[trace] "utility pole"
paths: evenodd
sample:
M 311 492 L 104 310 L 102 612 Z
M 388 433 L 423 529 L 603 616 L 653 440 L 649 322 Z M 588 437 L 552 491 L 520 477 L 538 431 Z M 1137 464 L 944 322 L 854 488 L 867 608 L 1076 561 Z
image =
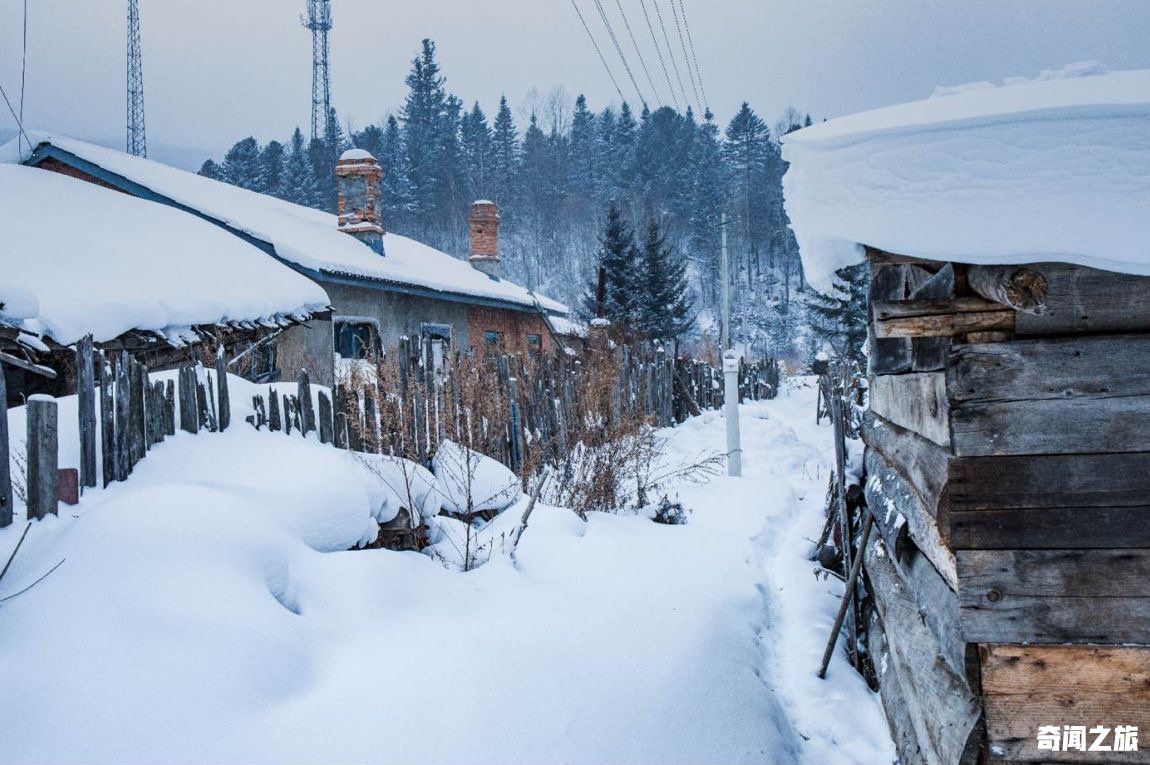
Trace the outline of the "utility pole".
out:
M 142 60 L 138 0 L 128 0 L 127 37 L 127 122 L 126 151 L 133 155 L 143 157 L 147 156 L 142 69 Z
M 737 353 L 732 349 L 728 349 L 723 354 L 724 394 L 724 416 L 726 423 L 728 475 L 734 477 L 741 477 L 741 444 L 738 409 L 738 387 L 739 361 Z
M 721 277 L 721 351 L 732 347 L 730 332 L 730 291 L 729 258 L 727 240 L 727 216 L 725 210 L 721 215 Z

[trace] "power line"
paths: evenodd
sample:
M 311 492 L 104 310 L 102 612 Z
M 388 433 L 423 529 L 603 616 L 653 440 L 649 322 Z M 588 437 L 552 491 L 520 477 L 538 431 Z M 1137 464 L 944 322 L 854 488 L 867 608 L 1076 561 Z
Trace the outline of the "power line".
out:
M 658 0 L 652 0 L 655 10 L 657 19 L 661 28 L 673 69 L 683 97 L 683 101 L 689 105 L 690 100 L 686 93 L 676 60 L 669 36 L 660 11 Z
M 669 0 L 683 55 L 685 65 L 688 70 L 689 77 L 695 97 L 696 103 L 696 108 L 701 109 L 699 93 L 687 47 L 680 22 L 678 10 L 676 6 L 676 0 Z
M 642 105 L 646 108 L 646 100 L 643 96 L 627 60 L 620 45 L 600 0 L 594 0 L 601 19 L 607 30 L 610 38 L 622 63 L 626 73 L 631 82 Z
M 683 18 L 683 23 L 687 33 L 687 39 L 689 44 L 691 56 L 698 79 L 699 88 L 702 93 L 705 108 L 709 108 L 709 100 L 706 94 L 693 43 L 693 38 L 686 15 L 685 4 L 685 0 L 679 0 L 681 13 Z
M 644 0 L 639 0 L 648 29 L 659 60 L 660 65 L 664 73 L 672 100 L 677 111 L 680 109 L 678 98 L 676 94 L 660 47 L 657 40 L 654 29 L 649 17 Z
M 16 122 L 19 134 L 23 136 L 31 149 L 31 143 L 25 131 L 21 120 L 3 88 L 2 84 L 0 84 L 0 97 L 2 97 L 10 112 L 13 118 Z
M 27 0 L 24 0 L 23 7 L 23 29 L 22 50 L 21 73 L 19 104 L 19 123 L 23 125 L 26 73 L 27 49 L 28 13 L 28 5 Z
M 621 0 L 616 0 L 619 11 L 638 58 L 657 102 L 662 107 L 662 101 L 645 61 L 628 20 L 622 5 Z
M 581 12 L 575 0 L 570 1 L 577 14 L 610 80 L 621 100 L 625 102 L 626 100 L 598 45 Z

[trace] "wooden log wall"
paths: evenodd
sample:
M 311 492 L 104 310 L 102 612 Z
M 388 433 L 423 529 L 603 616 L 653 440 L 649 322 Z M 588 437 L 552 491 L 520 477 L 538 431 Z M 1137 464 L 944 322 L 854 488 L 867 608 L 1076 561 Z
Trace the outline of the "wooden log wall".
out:
M 1088 762 L 1088 752 L 1037 750 L 1037 725 L 1150 725 L 1146 675 L 1150 662 L 1150 279 L 1052 263 L 1002 268 L 935 263 L 871 250 L 871 408 L 863 427 L 868 475 L 866 495 L 888 558 L 869 556 L 867 561 L 895 677 L 883 693 L 904 761 L 959 762 L 972 755 L 940 743 L 956 721 L 968 727 L 971 718 L 948 709 L 943 696 L 963 693 L 937 685 L 938 664 L 898 647 L 916 629 L 959 683 L 977 698 L 986 723 L 968 728 L 982 737 L 981 754 L 990 762 Z M 912 626 L 897 614 L 908 602 L 917 604 L 921 618 Z M 1113 755 L 1104 761 L 1138 761 L 1136 755 Z M 924 723 L 918 707 L 939 712 Z M 968 659 L 965 673 L 956 664 L 961 655 Z

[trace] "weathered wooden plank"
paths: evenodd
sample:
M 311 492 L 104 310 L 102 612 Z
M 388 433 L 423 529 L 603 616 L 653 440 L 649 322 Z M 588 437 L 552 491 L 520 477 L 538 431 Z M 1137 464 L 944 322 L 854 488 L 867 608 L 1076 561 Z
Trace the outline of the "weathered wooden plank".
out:
M 78 423 L 80 447 L 79 483 L 81 487 L 95 487 L 97 483 L 97 453 L 96 442 L 97 434 L 95 384 L 95 372 L 93 364 L 93 335 L 85 335 L 76 346 L 78 413 Z
M 29 398 L 27 405 L 26 461 L 27 465 L 26 488 L 27 515 L 29 519 L 41 519 L 50 514 L 58 514 L 58 484 L 59 480 L 58 451 L 58 415 L 57 402 L 49 396 L 35 395 Z
M 981 668 L 989 748 L 995 762 L 1057 762 L 1112 763 L 1145 762 L 1146 752 L 1141 740 L 1139 753 L 1037 750 L 1037 733 L 1040 726 L 1084 725 L 1088 728 L 1098 726 L 1135 725 L 1141 733 L 1150 728 L 1150 647 L 1044 646 L 990 645 L 981 647 Z M 1113 744 L 1112 732 L 1107 743 Z
M 1112 548 L 1125 549 L 1150 547 L 1150 504 L 1140 506 L 1103 508 L 1095 507 L 1073 508 L 1075 507 L 957 512 L 952 509 L 950 516 L 950 543 L 953 550 L 974 549 L 1082 549 Z
M 98 363 L 100 391 L 101 415 L 102 485 L 106 488 L 116 477 L 116 464 L 115 407 L 113 373 L 102 351 Z
M 269 390 L 269 430 L 272 432 L 280 431 L 282 427 L 280 401 L 279 393 L 273 388 Z
M 948 474 L 950 455 L 945 449 L 913 432 L 884 419 L 869 410 L 863 417 L 862 440 L 883 455 L 889 465 L 903 478 L 930 515 L 936 519 L 944 533 L 948 525 Z
M 925 372 L 899 375 L 873 375 L 870 382 L 871 408 L 876 414 L 893 423 L 916 433 L 943 447 L 949 447 L 951 442 L 948 404 L 946 396 L 946 380 L 944 372 Z
M 301 369 L 297 379 L 297 397 L 300 407 L 300 422 L 301 430 L 304 436 L 316 429 L 315 420 L 315 414 L 310 384 L 310 379 L 306 369 Z
M 115 432 L 116 440 L 116 480 L 121 481 L 126 480 L 131 471 L 132 464 L 130 447 L 131 437 L 130 397 L 131 391 L 131 358 L 126 350 L 121 352 L 116 365 L 116 380 L 115 384 L 116 408 Z
M 1117 507 L 1143 505 L 1150 500 L 1150 452 L 1129 453 L 1002 456 L 952 458 L 949 463 L 948 504 L 952 511 L 1070 507 Z
M 1043 263 L 1028 266 L 1042 274 L 1048 283 L 1045 314 L 1039 316 L 1019 314 L 1016 321 L 1016 334 L 1021 335 L 1033 335 L 1150 330 L 1150 277 L 1127 275 L 1065 264 Z
M 1054 399 L 961 404 L 950 408 L 950 427 L 954 455 L 962 456 L 1132 452 L 1150 451 L 1150 396 L 1129 396 L 1120 398 Z
M 180 415 L 180 428 L 188 433 L 195 434 L 199 432 L 200 415 L 198 403 L 196 376 L 194 368 L 187 366 L 181 368 L 179 381 Z
M 326 391 L 320 390 L 318 396 L 318 424 L 319 438 L 322 443 L 328 444 L 332 442 L 332 433 L 333 429 L 331 400 Z
M 216 363 L 217 407 L 218 416 L 217 421 L 218 431 L 225 431 L 230 424 L 231 416 L 226 354 L 225 350 L 222 346 L 217 350 Z
M 947 375 L 947 393 L 952 403 L 1010 401 L 1014 400 L 1100 398 L 1141 395 L 1150 395 L 1150 335 L 1085 336 L 966 345 L 955 348 Z
M 868 476 L 864 489 L 868 507 L 878 520 L 900 516 L 905 519 L 907 532 L 917 548 L 933 565 L 952 590 L 957 590 L 957 575 L 954 557 L 944 542 L 935 518 L 930 514 L 904 480 L 879 453 L 872 449 L 867 449 L 864 461 Z
M 872 374 L 892 374 L 913 371 L 913 349 L 911 341 L 905 338 L 877 338 L 874 334 L 873 324 L 874 318 L 872 309 L 871 316 L 871 325 L 868 333 L 871 346 L 869 357 L 869 367 Z M 902 265 L 872 265 L 869 302 L 871 306 L 884 302 L 904 300 L 907 294 L 905 270 Z
M 912 339 L 913 364 L 915 371 L 932 371 L 946 368 L 952 341 L 950 337 L 921 337 Z M 913 289 L 908 296 L 911 300 L 932 300 L 954 298 L 956 288 L 956 277 L 953 265 L 948 263 Z M 907 270 L 914 272 L 923 270 L 916 267 L 911 267 Z
M 1150 638 L 1150 550 L 1138 549 L 1062 550 L 962 550 L 957 553 L 963 633 L 971 642 L 1139 642 Z
M 896 569 L 889 554 L 883 554 L 878 544 L 867 546 L 864 560 L 882 622 L 890 661 L 894 663 L 905 695 L 914 700 L 906 706 L 918 742 L 926 752 L 928 762 L 955 763 L 960 761 L 980 715 L 980 706 L 963 676 L 951 670 L 932 631 L 925 625 L 920 609 Z
M 875 304 L 873 308 L 875 336 L 879 338 L 947 338 L 972 332 L 1013 331 L 1015 311 L 976 297 L 958 297 L 940 299 L 895 301 Z
M 9 447 L 9 438 L 7 394 L 7 385 L 3 365 L 0 363 L 0 529 L 9 525 L 13 522 L 13 496 Z
M 175 382 L 170 379 L 166 381 L 165 388 L 164 404 L 165 412 L 165 431 L 166 435 L 171 436 L 175 435 L 176 425 L 176 409 Z

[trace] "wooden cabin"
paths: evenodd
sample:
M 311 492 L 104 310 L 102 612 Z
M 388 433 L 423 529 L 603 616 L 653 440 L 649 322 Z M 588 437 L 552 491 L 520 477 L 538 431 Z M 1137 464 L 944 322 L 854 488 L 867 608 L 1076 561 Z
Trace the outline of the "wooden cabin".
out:
M 87 335 L 92 336 L 94 347 L 117 355 L 123 350 L 156 372 L 195 360 L 214 359 L 219 347 L 228 354 L 231 371 L 258 380 L 274 373 L 274 356 L 267 353 L 281 334 L 308 321 L 328 316 L 328 297 L 318 285 L 237 238 L 194 216 L 57 173 L 0 161 L 0 350 L 9 404 L 20 404 L 31 393 L 68 394 L 76 392 L 75 344 Z
M 384 230 L 379 193 L 380 165 L 367 151 L 353 149 L 344 153 L 335 169 L 339 195 L 339 215 L 326 213 L 124 153 L 58 135 L 32 133 L 32 148 L 19 154 L 24 163 L 175 208 L 188 215 L 213 223 L 248 245 L 262 251 L 268 259 L 291 268 L 321 286 L 330 299 L 331 313 L 283 333 L 276 339 L 274 365 L 287 380 L 306 367 L 315 382 L 331 386 L 339 369 L 397 346 L 402 337 L 419 338 L 430 365 L 433 361 L 431 349 L 486 352 L 549 353 L 565 342 L 551 330 L 548 319 L 567 317 L 568 307 L 505 278 L 498 240 L 499 214 L 493 202 L 479 199 L 469 212 L 470 247 L 465 261 L 422 243 Z
M 874 618 L 861 649 L 871 656 L 900 764 L 1147 762 L 1150 730 L 1150 72 L 1110 72 L 1082 65 L 997 87 L 957 88 L 930 99 L 833 121 L 787 136 L 787 204 L 810 278 L 826 285 L 836 268 L 865 260 L 870 270 L 869 410 L 863 425 L 866 506 L 877 531 L 863 553 L 863 575 Z

